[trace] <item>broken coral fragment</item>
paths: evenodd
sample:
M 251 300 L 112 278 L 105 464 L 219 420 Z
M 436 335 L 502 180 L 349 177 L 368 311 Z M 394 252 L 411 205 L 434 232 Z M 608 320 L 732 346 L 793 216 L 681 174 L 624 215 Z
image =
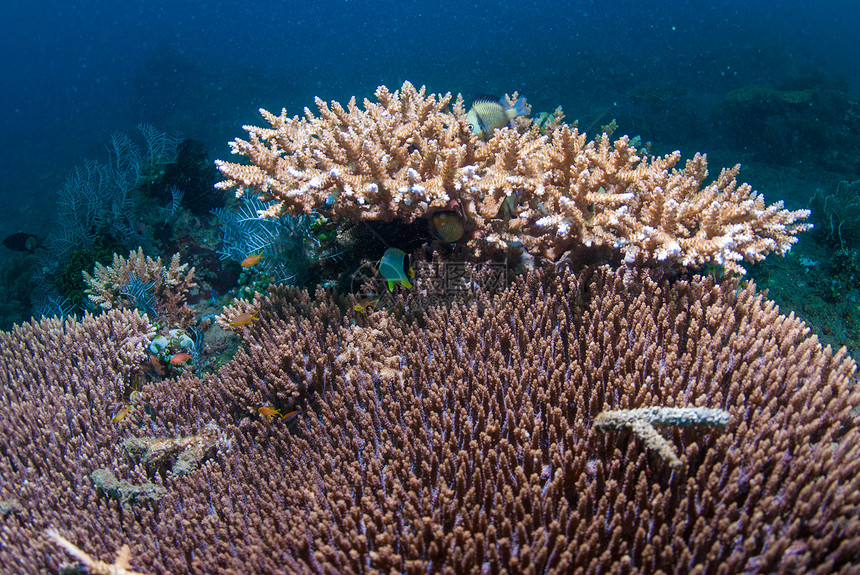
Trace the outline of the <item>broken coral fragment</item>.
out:
M 200 434 L 177 438 L 139 437 L 126 439 L 122 445 L 124 450 L 132 457 L 140 457 L 143 464 L 149 468 L 165 468 L 169 466 L 173 474 L 177 476 L 184 476 L 193 471 L 223 443 L 217 427 L 210 424 Z
M 119 480 L 111 471 L 104 469 L 97 469 L 90 474 L 90 478 L 98 491 L 103 493 L 110 498 L 119 500 L 124 504 L 157 501 L 164 497 L 166 490 L 161 486 L 148 482 L 136 485 L 124 480 Z
M 647 447 L 653 449 L 674 468 L 679 468 L 682 464 L 671 444 L 657 432 L 654 426 L 672 426 L 679 427 L 702 426 L 712 427 L 725 425 L 729 420 L 729 414 L 726 410 L 700 407 L 680 408 L 651 407 L 637 409 L 604 411 L 597 416 L 593 426 L 599 431 L 630 429 L 645 443 Z
M 102 561 L 94 559 L 88 554 L 63 536 L 62 537 L 56 529 L 52 528 L 47 530 L 47 534 L 55 544 L 61 547 L 81 563 L 83 564 L 85 572 L 95 575 L 143 575 L 130 569 L 131 554 L 128 545 L 123 545 L 117 552 L 116 558 L 112 564 L 108 564 Z M 67 572 L 65 568 L 61 568 L 59 572 Z M 81 572 L 76 569 L 72 572 Z

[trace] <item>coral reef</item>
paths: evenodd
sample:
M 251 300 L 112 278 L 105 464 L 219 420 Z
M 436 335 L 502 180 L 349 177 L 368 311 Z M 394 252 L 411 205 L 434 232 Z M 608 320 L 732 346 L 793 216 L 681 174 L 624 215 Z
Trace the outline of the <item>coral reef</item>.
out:
M 109 564 L 99 560 L 94 559 L 88 554 L 61 535 L 57 530 L 52 528 L 47 530 L 46 533 L 53 542 L 79 561 L 90 575 L 144 575 L 130 569 L 131 556 L 129 547 L 125 545 L 117 552 L 117 556 L 113 563 Z M 73 572 L 77 572 L 76 568 Z
M 497 129 L 487 142 L 480 141 L 468 130 L 462 96 L 425 94 L 407 82 L 393 94 L 383 85 L 376 90 L 377 103 L 365 100 L 361 109 L 353 98 L 346 106 L 317 99 L 318 117 L 306 108 L 304 117 L 288 117 L 284 109 L 279 116 L 260 110 L 271 128 L 246 126 L 250 139 L 232 141 L 232 153 L 246 157 L 250 163 L 215 162 L 226 178 L 216 187 L 235 191 L 239 198 L 249 192 L 275 204 L 260 213 L 266 217 L 315 212 L 351 219 L 411 222 L 450 209 L 463 218 L 469 247 L 477 258 L 518 245 L 532 254 L 555 258 L 577 246 L 608 246 L 622 251 L 627 261 L 666 260 L 688 266 L 719 264 L 731 272 L 744 273 L 739 261 L 760 261 L 768 252 L 786 253 L 795 241 L 795 234 L 809 227 L 799 222 L 809 215 L 807 210 L 787 211 L 778 202 L 767 207 L 762 196 L 736 180 L 740 166 L 725 170 L 709 184 L 705 156 L 697 155 L 679 169 L 680 153 L 650 158 L 634 147 L 626 136 L 612 142 L 606 133 L 591 142 L 575 128 L 562 124 L 547 135 L 536 127 L 525 130 Z
M 35 316 L 65 315 L 87 309 L 81 272 L 91 270 L 96 263 L 109 263 L 112 254 L 140 246 L 151 248 L 153 239 L 145 222 L 153 218 L 161 221 L 175 212 L 183 192 L 178 188 L 170 188 L 171 197 L 167 207 L 155 206 L 146 194 L 147 186 L 160 182 L 164 175 L 164 168 L 175 159 L 179 136 L 160 131 L 146 123 L 137 126 L 147 143 L 144 151 L 125 133 L 113 134 L 109 145 L 107 162 L 89 160 L 77 167 L 58 192 L 56 220 L 46 240 L 47 255 L 39 259 L 39 268 L 32 278 L 35 284 L 28 292 Z
M 186 301 L 189 290 L 197 285 L 194 281 L 195 268 L 188 269 L 188 264 L 180 264 L 180 254 L 174 254 L 168 267 L 164 266 L 160 257 L 153 259 L 144 255 L 141 247 L 136 251 L 131 251 L 127 258 L 114 254 L 112 266 L 105 266 L 97 263 L 92 274 L 83 272 L 89 300 L 103 310 L 118 309 L 136 309 L 144 313 L 150 313 L 172 326 L 188 326 L 191 322 L 193 313 Z
M 0 562 L 30 573 L 57 569 L 68 551 L 87 569 L 125 544 L 130 548 L 114 564 L 148 573 L 468 573 L 851 572 L 860 562 L 860 435 L 856 410 L 860 397 L 853 360 L 818 344 L 805 325 L 733 278 L 664 278 L 660 269 L 602 268 L 558 275 L 531 273 L 497 295 L 408 313 L 374 312 L 360 315 L 319 289 L 314 295 L 283 287 L 255 300 L 260 320 L 243 328 L 243 347 L 231 363 L 202 379 L 186 374 L 145 387 L 146 410 L 136 410 L 117 425 L 110 422 L 125 379 L 138 369 L 153 331 L 146 318 L 126 309 L 63 324 L 57 320 L 26 324 L 0 335 L 0 438 L 0 500 L 16 499 L 26 509 L 0 518 Z M 674 468 L 630 433 L 603 433 L 593 426 L 600 412 L 689 405 L 726 410 L 732 419 L 724 428 L 670 427 L 664 431 L 683 465 Z M 125 453 L 120 444 L 129 437 L 189 438 L 211 422 L 231 442 L 185 476 L 154 473 Z M 165 488 L 164 498 L 130 507 L 97 496 L 87 475 L 102 468 L 135 485 L 148 481 Z M 258 413 L 260 406 L 281 407 L 296 406 L 300 413 L 290 424 Z M 70 542 L 85 542 L 89 556 Z

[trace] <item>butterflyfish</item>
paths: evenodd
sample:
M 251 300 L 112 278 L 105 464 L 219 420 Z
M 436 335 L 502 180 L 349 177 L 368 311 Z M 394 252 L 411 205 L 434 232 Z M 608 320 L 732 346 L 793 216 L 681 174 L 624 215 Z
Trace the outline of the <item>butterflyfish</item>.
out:
M 453 210 L 441 210 L 433 213 L 429 219 L 429 229 L 434 236 L 446 243 L 453 243 L 462 238 L 466 230 L 465 223 L 461 215 Z
M 397 248 L 388 248 L 384 253 L 379 263 L 379 272 L 387 282 L 389 290 L 392 291 L 395 284 L 399 284 L 407 288 L 412 288 L 412 284 L 410 280 L 414 277 L 414 271 L 409 263 L 407 254 L 403 251 Z
M 514 106 L 508 106 L 505 100 L 485 95 L 474 96 L 470 110 L 466 115 L 466 120 L 475 136 L 484 139 L 489 138 L 494 130 L 510 125 L 516 117 L 527 115 L 531 112 L 524 98 L 518 98 Z

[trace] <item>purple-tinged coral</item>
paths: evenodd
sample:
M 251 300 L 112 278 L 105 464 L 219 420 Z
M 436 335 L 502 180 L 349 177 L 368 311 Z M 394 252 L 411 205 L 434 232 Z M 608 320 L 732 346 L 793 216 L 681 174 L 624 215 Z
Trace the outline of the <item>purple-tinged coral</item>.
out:
M 5 369 L 0 417 L 5 445 L 0 454 L 0 500 L 18 499 L 26 511 L 2 517 L 0 562 L 31 572 L 55 569 L 65 558 L 42 534 L 53 526 L 97 557 L 110 557 L 118 546 L 129 545 L 135 568 L 147 573 L 596 573 L 850 573 L 860 566 L 860 436 L 856 411 L 860 390 L 852 380 L 856 365 L 844 353 L 823 349 L 801 321 L 781 315 L 772 302 L 731 280 L 661 278 L 656 271 L 600 268 L 575 276 L 529 275 L 494 297 L 481 296 L 474 303 L 429 307 L 415 318 L 379 312 L 363 316 L 360 326 L 321 290 L 314 296 L 286 289 L 260 300 L 260 321 L 249 327 L 236 360 L 203 380 L 186 374 L 145 388 L 146 407 L 113 426 L 103 398 L 113 390 L 106 382 L 122 374 L 117 345 L 101 338 L 112 330 L 121 339 L 143 331 L 105 317 L 86 319 L 59 370 L 28 350 L 53 346 L 53 333 L 28 325 L 3 336 L 2 361 L 25 357 L 28 370 Z M 675 469 L 630 433 L 601 433 L 593 425 L 601 411 L 653 407 L 704 406 L 726 410 L 732 418 L 724 428 L 668 428 L 662 430 L 683 464 Z M 184 477 L 148 475 L 144 465 L 123 455 L 120 444 L 130 436 L 188 437 L 212 422 L 231 443 Z M 85 475 L 98 468 L 114 469 L 118 478 L 137 484 L 147 479 L 167 490 L 162 500 L 129 508 L 97 495 Z M 296 403 L 301 414 L 291 423 L 260 416 L 259 406 Z M 94 365 L 103 365 L 104 377 L 89 377 Z

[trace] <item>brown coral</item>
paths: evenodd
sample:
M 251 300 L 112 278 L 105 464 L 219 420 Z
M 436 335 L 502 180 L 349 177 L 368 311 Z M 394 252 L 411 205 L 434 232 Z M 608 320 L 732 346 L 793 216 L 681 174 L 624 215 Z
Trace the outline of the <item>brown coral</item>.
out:
M 114 312 L 59 331 L 56 323 L 30 324 L 2 337 L 0 500 L 17 499 L 26 511 L 2 517 L 0 562 L 31 572 L 56 568 L 64 556 L 40 538 L 44 528 L 57 527 L 98 557 L 110 556 L 121 542 L 129 544 L 137 568 L 148 573 L 373 573 L 402 572 L 691 573 L 852 572 L 860 563 L 860 437 L 856 412 L 860 391 L 851 381 L 855 362 L 821 347 L 802 322 L 779 314 L 773 303 L 732 281 L 670 280 L 654 272 L 604 268 L 575 276 L 528 276 L 492 299 L 428 308 L 415 320 L 377 311 L 357 325 L 323 294 L 280 290 L 267 299 L 235 362 L 202 380 L 186 374 L 146 389 L 147 416 L 139 409 L 117 426 L 104 400 L 125 368 L 118 350 L 142 353 L 136 341 L 147 329 L 142 319 Z M 167 490 L 160 502 L 138 505 L 130 512 L 97 496 L 85 474 L 106 467 L 136 484 L 148 479 L 144 467 L 122 454 L 121 439 L 146 434 L 161 437 L 186 437 L 211 420 L 234 443 L 182 478 L 149 478 Z M 664 431 L 683 464 L 674 469 L 629 433 L 600 433 L 592 425 L 600 411 L 658 406 L 714 406 L 730 412 L 731 424 L 717 431 L 691 427 Z M 302 413 L 290 426 L 257 415 L 254 402 L 297 401 Z M 59 365 L 39 358 L 64 357 Z
M 536 126 L 526 130 L 498 129 L 486 143 L 469 133 L 462 96 L 429 94 L 407 82 L 393 94 L 383 85 L 376 92 L 377 103 L 366 100 L 360 108 L 354 98 L 345 106 L 316 99 L 319 117 L 306 109 L 303 117 L 288 117 L 284 109 L 279 116 L 260 110 L 271 128 L 246 126 L 250 139 L 231 142 L 232 152 L 246 157 L 251 163 L 215 162 L 226 178 L 217 187 L 234 190 L 238 197 L 249 192 L 278 202 L 261 215 L 320 212 L 356 220 L 412 221 L 453 205 L 462 211 L 471 237 L 468 244 L 478 257 L 519 244 L 532 254 L 554 258 L 576 246 L 604 245 L 621 251 L 628 261 L 647 259 L 674 261 L 686 266 L 719 265 L 742 275 L 741 261 L 756 262 L 772 251 L 784 255 L 807 225 L 799 222 L 809 216 L 808 210 L 787 211 L 780 202 L 767 206 L 761 195 L 736 180 L 740 166 L 724 170 L 709 184 L 705 155 L 697 155 L 679 169 L 680 152 L 652 158 L 633 146 L 626 136 L 612 142 L 606 133 L 592 141 L 574 127 L 561 124 L 545 135 Z
M 180 254 L 174 254 L 169 265 L 165 268 L 160 257 L 154 259 L 144 255 L 142 248 L 130 252 L 128 258 L 115 254 L 111 265 L 107 266 L 97 263 L 92 275 L 82 271 L 87 287 L 86 292 L 90 301 L 104 310 L 117 309 L 137 309 L 144 313 L 152 311 L 171 326 L 187 326 L 191 324 L 193 312 L 186 302 L 189 290 L 197 285 L 194 281 L 195 268 L 188 269 L 188 264 L 180 264 Z

